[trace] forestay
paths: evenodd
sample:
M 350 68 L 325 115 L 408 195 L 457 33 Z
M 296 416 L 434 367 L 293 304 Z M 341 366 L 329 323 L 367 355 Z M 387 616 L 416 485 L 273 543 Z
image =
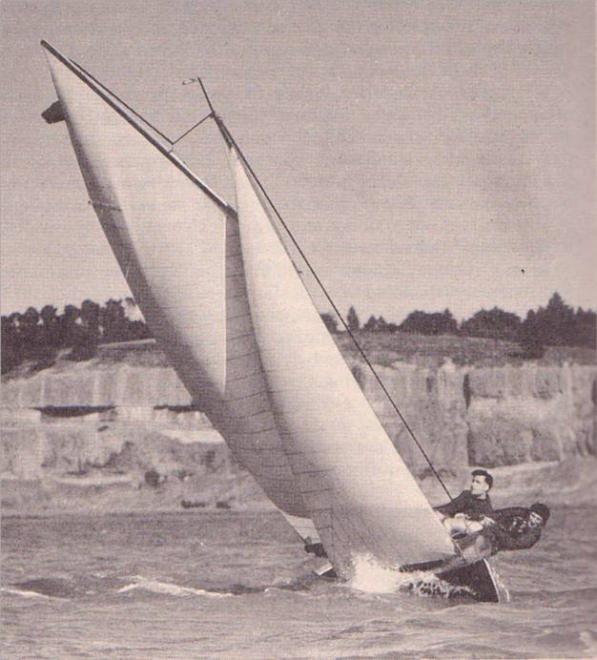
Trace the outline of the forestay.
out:
M 453 544 L 365 398 L 314 307 L 237 152 L 231 147 L 231 160 L 235 178 L 241 242 L 252 318 L 277 425 L 308 512 L 337 571 L 344 576 L 350 572 L 351 557 L 358 553 L 369 554 L 389 565 L 440 559 L 454 554 Z

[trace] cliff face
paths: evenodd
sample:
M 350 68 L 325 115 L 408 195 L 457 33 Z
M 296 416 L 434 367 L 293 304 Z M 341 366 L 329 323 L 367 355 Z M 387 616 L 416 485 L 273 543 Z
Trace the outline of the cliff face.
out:
M 539 461 L 560 461 L 571 456 L 597 455 L 597 367 L 584 365 L 542 366 L 535 365 L 491 367 L 457 367 L 450 363 L 438 368 L 423 368 L 396 362 L 392 367 L 378 367 L 377 370 L 410 426 L 437 468 L 453 470 L 465 465 L 483 465 L 489 467 Z M 425 470 L 425 462 L 403 425 L 397 421 L 394 411 L 370 373 L 356 365 L 353 370 L 401 454 L 418 474 Z
M 26 378 L 12 378 L 2 385 L 2 416 L 1 471 L 6 478 L 39 479 L 45 475 L 83 472 L 88 469 L 109 468 L 115 475 L 132 468 L 141 473 L 153 469 L 162 474 L 172 474 L 182 466 L 201 465 L 204 472 L 215 463 L 228 469 L 231 463 L 221 440 L 202 413 L 192 410 L 190 398 L 171 368 L 157 364 L 146 366 L 97 359 L 84 363 L 59 365 Z M 449 362 L 440 367 L 424 367 L 404 362 L 375 367 L 410 426 L 438 470 L 456 474 L 466 465 L 502 466 L 539 461 L 561 461 L 569 456 L 597 455 L 597 365 L 546 366 L 458 367 Z M 354 374 L 400 452 L 415 474 L 424 475 L 427 468 L 425 461 L 374 378 L 361 362 L 351 361 Z

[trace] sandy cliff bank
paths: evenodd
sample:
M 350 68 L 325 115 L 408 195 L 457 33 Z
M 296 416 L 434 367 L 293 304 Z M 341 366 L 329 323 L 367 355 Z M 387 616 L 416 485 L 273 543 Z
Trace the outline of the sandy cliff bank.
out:
M 118 347 L 104 349 L 97 358 L 81 364 L 60 360 L 50 369 L 5 379 L 2 388 L 2 422 L 1 461 L 4 513 L 35 512 L 76 509 L 121 510 L 181 507 L 181 501 L 194 506 L 269 506 L 249 475 L 237 464 L 202 412 L 193 409 L 189 396 L 159 351 L 147 343 L 134 348 Z M 597 445 L 597 364 L 564 362 L 558 364 L 516 363 L 491 364 L 405 358 L 387 351 L 376 357 L 375 367 L 434 464 L 457 492 L 471 465 L 482 465 L 497 469 L 505 501 L 519 494 L 566 493 L 566 489 L 582 481 L 584 494 L 593 498 Z M 434 482 L 424 478 L 429 469 L 370 372 L 358 358 L 344 350 L 354 374 L 400 452 L 434 501 L 443 499 Z

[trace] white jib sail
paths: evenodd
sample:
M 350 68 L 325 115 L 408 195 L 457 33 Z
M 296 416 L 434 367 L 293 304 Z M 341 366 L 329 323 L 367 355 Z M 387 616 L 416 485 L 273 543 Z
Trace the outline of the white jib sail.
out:
M 305 516 L 304 505 L 275 426 L 251 323 L 235 212 L 195 182 L 181 163 L 168 158 L 134 127 L 140 121 L 120 113 L 101 96 L 109 93 L 71 63 L 66 64 L 51 53 L 47 54 L 56 90 L 65 113 L 69 132 L 92 203 L 114 253 L 151 330 L 199 408 L 205 412 L 239 459 L 250 471 L 273 502 L 289 514 Z M 108 98 L 114 106 L 119 107 L 117 100 Z
M 438 559 L 454 554 L 454 546 L 410 472 L 396 451 L 346 365 L 305 290 L 236 151 L 231 148 L 231 160 L 235 178 L 241 242 L 252 318 L 277 425 L 294 473 L 298 478 L 304 502 L 331 560 L 342 576 L 350 574 L 351 558 L 358 554 L 369 554 L 385 564 L 394 565 Z

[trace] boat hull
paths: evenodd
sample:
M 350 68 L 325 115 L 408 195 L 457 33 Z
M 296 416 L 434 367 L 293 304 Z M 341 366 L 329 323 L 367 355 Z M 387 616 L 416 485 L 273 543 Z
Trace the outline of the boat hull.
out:
M 508 600 L 508 595 L 506 590 L 500 583 L 499 579 L 493 568 L 487 559 L 483 559 L 461 567 L 437 574 L 440 579 L 455 587 L 464 587 L 471 592 L 472 597 L 477 601 L 498 603 Z

